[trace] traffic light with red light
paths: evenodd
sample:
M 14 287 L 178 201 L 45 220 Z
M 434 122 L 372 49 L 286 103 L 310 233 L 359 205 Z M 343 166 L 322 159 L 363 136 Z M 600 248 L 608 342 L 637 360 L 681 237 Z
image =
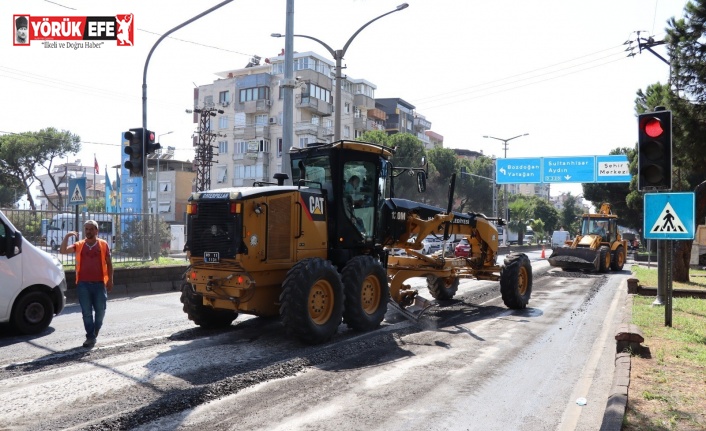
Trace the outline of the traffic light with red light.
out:
M 642 191 L 657 190 L 671 190 L 672 186 L 672 112 L 665 110 L 661 110 L 650 113 L 640 114 L 638 118 L 638 190 Z
M 156 149 L 157 150 L 161 148 L 161 144 L 159 143 L 155 143 L 155 133 L 151 131 L 147 130 L 146 129 L 145 135 L 146 133 L 146 154 L 152 154 L 156 152 Z
M 126 169 L 128 169 L 131 177 L 143 177 L 143 171 L 144 149 L 143 141 L 144 137 L 144 128 L 134 128 L 124 133 L 123 138 L 129 143 L 124 148 L 124 152 L 129 155 L 129 160 L 125 161 L 124 165 Z

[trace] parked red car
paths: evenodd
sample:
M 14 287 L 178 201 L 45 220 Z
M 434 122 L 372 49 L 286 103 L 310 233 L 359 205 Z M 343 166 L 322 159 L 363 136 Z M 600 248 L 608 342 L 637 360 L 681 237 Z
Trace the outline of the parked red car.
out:
M 460 241 L 456 246 L 455 249 L 455 256 L 458 257 L 467 257 L 470 255 L 470 251 L 471 247 L 469 242 L 467 238 L 463 237 Z

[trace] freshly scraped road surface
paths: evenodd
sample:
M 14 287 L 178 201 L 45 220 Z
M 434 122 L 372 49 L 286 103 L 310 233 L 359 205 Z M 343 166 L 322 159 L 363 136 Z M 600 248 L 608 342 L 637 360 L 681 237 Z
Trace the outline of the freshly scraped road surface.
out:
M 181 310 L 178 293 L 111 300 L 98 346 L 90 351 L 79 346 L 83 340 L 80 312 L 75 304 L 55 319 L 49 332 L 33 338 L 13 335 L 0 327 L 0 429 L 23 430 L 81 429 L 98 430 L 136 429 L 227 430 L 598 430 L 613 377 L 615 346 L 613 336 L 625 304 L 624 284 L 628 271 L 603 275 L 564 272 L 554 268 L 546 272 L 546 261 L 534 263 L 536 275 L 530 307 L 522 311 L 508 310 L 499 297 L 498 282 L 463 281 L 455 300 L 443 301 L 416 325 L 390 312 L 381 329 L 366 334 L 355 333 L 343 325 L 330 343 L 311 347 L 287 338 L 278 320 L 241 316 L 226 330 L 205 331 L 192 325 Z M 586 407 L 575 404 L 579 396 L 588 399 Z M 424 279 L 415 279 L 418 288 L 426 285 Z

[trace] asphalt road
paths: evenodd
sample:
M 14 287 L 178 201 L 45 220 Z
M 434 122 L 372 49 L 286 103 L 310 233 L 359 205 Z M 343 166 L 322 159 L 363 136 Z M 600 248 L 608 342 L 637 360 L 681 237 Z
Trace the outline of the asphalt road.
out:
M 500 300 L 497 282 L 463 281 L 455 299 L 442 302 L 416 325 L 390 312 L 381 329 L 363 335 L 342 327 L 332 341 L 320 346 L 306 346 L 287 338 L 278 320 L 240 316 L 229 329 L 206 331 L 193 326 L 182 312 L 177 293 L 113 299 L 109 302 L 105 325 L 95 349 L 82 349 L 83 333 L 79 307 L 72 305 L 52 323 L 50 330 L 38 337 L 15 336 L 0 327 L 0 429 L 35 430 L 65 429 L 340 430 L 598 430 L 612 380 L 615 345 L 613 334 L 621 317 L 628 271 L 606 275 L 568 273 L 551 268 L 533 251 L 535 281 L 529 309 L 518 311 L 508 310 Z M 578 397 L 588 400 L 584 407 L 576 403 Z

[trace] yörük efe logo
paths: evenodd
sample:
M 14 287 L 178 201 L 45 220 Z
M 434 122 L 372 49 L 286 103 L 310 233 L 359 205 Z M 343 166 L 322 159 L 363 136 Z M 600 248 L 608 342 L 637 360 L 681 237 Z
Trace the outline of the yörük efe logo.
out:
M 13 45 L 18 46 L 30 46 L 32 41 L 41 41 L 45 48 L 69 48 L 73 49 L 86 48 L 102 48 L 106 41 L 116 41 L 116 46 L 134 46 L 134 14 L 120 14 L 115 16 L 95 17 L 39 16 L 32 16 L 25 14 L 14 14 L 13 19 Z

